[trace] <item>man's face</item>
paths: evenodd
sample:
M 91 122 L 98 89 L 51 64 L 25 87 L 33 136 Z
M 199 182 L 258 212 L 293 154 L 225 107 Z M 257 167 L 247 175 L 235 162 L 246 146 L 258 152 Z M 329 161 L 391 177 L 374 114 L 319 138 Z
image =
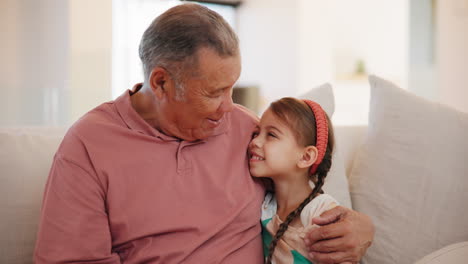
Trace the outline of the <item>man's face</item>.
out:
M 170 87 L 165 87 L 167 90 L 165 103 L 161 107 L 164 118 L 162 126 L 165 131 L 172 136 L 191 141 L 199 139 L 204 139 L 213 135 L 216 128 L 224 122 L 224 115 L 233 109 L 232 94 L 233 86 L 239 77 L 241 69 L 240 56 L 223 57 L 219 57 L 212 49 L 202 48 L 198 52 L 198 69 L 193 69 L 196 74 L 187 73 L 182 82 L 185 90 L 182 100 L 176 100 L 175 82 L 171 82 Z

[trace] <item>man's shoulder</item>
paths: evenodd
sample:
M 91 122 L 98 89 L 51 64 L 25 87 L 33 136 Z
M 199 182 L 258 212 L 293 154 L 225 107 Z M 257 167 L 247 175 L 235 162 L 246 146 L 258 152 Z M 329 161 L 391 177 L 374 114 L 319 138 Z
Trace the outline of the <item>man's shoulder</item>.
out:
M 233 110 L 227 114 L 227 120 L 229 123 L 228 134 L 230 139 L 235 138 L 245 138 L 249 140 L 251 136 L 252 132 L 258 123 L 258 117 L 250 110 L 240 105 L 235 104 Z
M 234 104 L 234 108 L 232 112 L 232 115 L 234 119 L 237 119 L 246 122 L 248 122 L 256 124 L 259 122 L 259 119 L 255 113 L 251 110 L 243 106 L 238 104 Z
M 71 126 L 70 131 L 80 134 L 87 133 L 95 133 L 102 130 L 106 130 L 107 127 L 111 126 L 120 125 L 124 125 L 119 117 L 118 113 L 115 108 L 113 101 L 109 101 L 98 106 L 86 113 Z
M 118 114 L 116 112 L 112 101 L 101 104 L 85 114 L 74 123 L 68 130 L 62 142 L 62 145 L 71 145 L 82 144 L 87 141 L 91 141 L 95 138 L 98 139 L 101 135 L 107 134 L 111 131 L 112 127 L 120 126 L 124 125 L 119 122 Z

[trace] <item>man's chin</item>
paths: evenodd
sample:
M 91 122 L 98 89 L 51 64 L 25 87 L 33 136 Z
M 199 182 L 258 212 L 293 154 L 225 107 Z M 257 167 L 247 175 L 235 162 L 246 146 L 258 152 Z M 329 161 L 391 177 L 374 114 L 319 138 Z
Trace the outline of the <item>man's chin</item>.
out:
M 220 125 L 222 123 L 223 119 L 224 118 L 217 119 L 213 119 L 207 118 L 206 121 L 206 127 L 210 129 L 214 129 Z

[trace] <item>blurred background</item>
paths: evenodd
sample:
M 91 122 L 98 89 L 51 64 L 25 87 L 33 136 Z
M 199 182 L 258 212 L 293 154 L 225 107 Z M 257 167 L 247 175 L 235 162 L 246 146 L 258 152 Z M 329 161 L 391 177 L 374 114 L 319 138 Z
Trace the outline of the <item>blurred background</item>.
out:
M 202 3 L 223 15 L 240 36 L 243 70 L 234 92 L 234 98 L 259 114 L 274 100 L 286 96 L 297 96 L 322 83 L 329 82 L 333 85 L 335 98 L 335 125 L 367 124 L 369 93 L 368 74 L 377 74 L 425 98 L 443 103 L 468 113 L 468 0 L 237 0 L 213 0 Z M 142 82 L 142 70 L 138 55 L 138 46 L 142 33 L 154 18 L 169 8 L 184 2 L 175 0 L 0 0 L 0 126 L 68 126 L 89 110 L 103 102 L 114 99 L 138 82 Z

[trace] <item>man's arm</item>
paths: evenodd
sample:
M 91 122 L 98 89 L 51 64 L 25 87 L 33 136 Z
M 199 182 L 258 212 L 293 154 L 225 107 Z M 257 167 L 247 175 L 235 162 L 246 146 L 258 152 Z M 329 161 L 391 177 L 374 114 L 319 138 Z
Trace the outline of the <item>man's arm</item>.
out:
M 307 234 L 305 241 L 314 263 L 326 264 L 331 263 L 357 263 L 365 253 L 367 249 L 371 244 L 375 233 L 374 226 L 370 218 L 366 215 L 338 205 L 337 207 L 325 212 L 319 217 L 312 219 L 313 223 L 321 226 L 320 228 L 314 229 Z
M 103 264 L 117 264 L 121 262 L 118 255 L 111 252 L 112 243 L 105 203 L 105 192 L 99 182 L 88 170 L 69 160 L 62 158 L 57 154 L 51 169 L 44 194 L 40 223 L 34 256 L 34 262 L 38 264 L 47 263 L 76 263 L 89 262 Z

